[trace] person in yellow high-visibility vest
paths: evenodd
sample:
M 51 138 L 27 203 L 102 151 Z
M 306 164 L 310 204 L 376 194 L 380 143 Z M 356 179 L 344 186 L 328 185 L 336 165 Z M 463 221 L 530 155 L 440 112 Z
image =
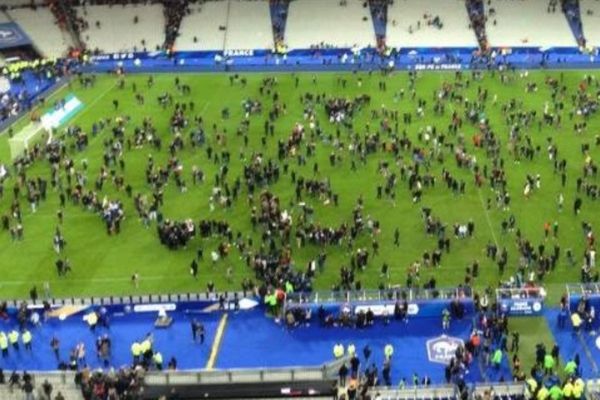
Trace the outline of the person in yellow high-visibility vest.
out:
M 31 351 L 32 349 L 32 335 L 30 331 L 26 329 L 22 332 L 22 335 L 21 335 L 25 350 Z
M 532 378 L 530 378 L 526 380 L 527 387 L 527 391 L 529 395 L 530 398 L 532 398 L 537 390 L 538 384 L 536 380 Z
M 573 395 L 574 386 L 572 382 L 572 380 L 568 380 L 563 387 L 562 392 L 563 395 L 565 399 L 571 399 Z
M 337 359 L 342 358 L 344 355 L 344 347 L 343 345 L 338 343 L 339 344 L 335 344 L 333 349 L 334 357 Z
M 385 358 L 386 360 L 390 360 L 394 352 L 394 349 L 392 345 L 391 344 L 387 344 L 384 348 L 384 352 Z
M 347 348 L 347 352 L 349 356 L 354 356 L 356 353 L 356 348 L 354 344 L 349 344 Z
M 549 393 L 548 389 L 544 386 L 542 385 L 538 391 L 537 394 L 537 400 L 545 400 L 549 397 Z
M 0 350 L 2 354 L 3 359 L 4 358 L 8 356 L 8 339 L 5 333 L 3 331 L 1 332 L 0 333 Z
M 142 348 L 139 342 L 134 342 L 131 347 L 131 350 L 133 358 L 133 364 L 138 364 L 139 362 L 140 357 L 142 353 Z
M 8 339 L 10 344 L 14 349 L 18 351 L 19 349 L 19 333 L 15 330 L 14 329 L 8 333 Z
M 582 320 L 578 313 L 577 312 L 573 312 L 575 313 L 572 313 L 571 318 L 572 325 L 575 333 L 579 333 L 580 328 L 582 321 Z
M 153 360 L 155 365 L 158 370 L 162 370 L 163 368 L 163 358 L 161 353 L 159 352 L 157 352 L 153 354 Z
M 573 399 L 578 400 L 582 398 L 585 388 L 585 384 L 583 380 L 584 379 L 579 378 L 575 380 L 573 387 Z
M 142 341 L 140 345 L 141 345 L 142 357 L 145 364 L 148 365 L 152 360 L 152 341 L 150 336 L 149 335 L 146 339 Z
M 94 332 L 98 322 L 98 316 L 96 312 L 92 312 L 86 316 L 87 322 L 91 331 Z

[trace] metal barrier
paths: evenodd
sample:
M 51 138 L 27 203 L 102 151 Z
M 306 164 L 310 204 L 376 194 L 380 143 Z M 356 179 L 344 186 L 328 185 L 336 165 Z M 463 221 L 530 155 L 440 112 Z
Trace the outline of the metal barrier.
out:
M 493 393 L 492 398 L 512 398 L 526 396 L 527 390 L 525 383 L 507 382 L 497 382 L 499 383 L 487 384 L 477 384 L 472 393 L 472 398 L 476 399 L 487 398 L 491 396 L 486 396 L 487 393 Z
M 456 288 L 426 289 L 414 288 L 393 287 L 385 290 L 340 291 L 319 291 L 307 293 L 290 293 L 285 297 L 289 305 L 308 303 L 341 303 L 348 302 L 404 300 L 410 301 L 417 300 L 448 299 L 452 299 L 458 297 L 470 297 L 460 289 Z
M 178 385 L 242 383 L 287 382 L 296 382 L 335 379 L 342 363 L 348 362 L 349 356 L 319 366 L 307 367 L 257 368 L 212 370 L 152 371 L 144 373 L 144 382 L 149 385 Z M 76 371 L 30 371 L 35 383 L 41 383 L 46 380 L 54 385 L 62 385 L 74 383 Z
M 453 399 L 458 398 L 458 389 L 453 385 L 432 385 L 434 386 L 420 387 L 418 386 L 393 389 L 385 387 L 375 387 L 371 389 L 371 393 L 374 395 L 378 394 L 382 400 L 406 400 L 429 399 Z
M 50 304 L 58 306 L 67 305 L 112 305 L 133 304 L 166 303 L 170 303 L 192 301 L 217 301 L 222 294 L 226 301 L 232 301 L 236 293 L 239 299 L 246 297 L 255 297 L 254 292 L 248 291 L 242 291 L 238 292 L 232 291 L 233 292 L 193 293 L 163 294 L 131 295 L 96 297 L 97 296 L 79 298 L 81 297 L 56 298 L 46 299 Z M 28 299 L 19 299 L 1 300 L 6 302 L 9 307 L 18 307 L 24 302 L 29 304 L 41 306 L 44 300 L 40 298 L 35 302 Z
M 592 295 L 596 295 L 600 294 L 600 284 L 596 283 L 582 283 L 580 284 L 566 284 L 566 288 L 568 296 L 575 295 L 585 296 Z
M 595 400 L 599 400 L 600 398 L 600 379 L 596 379 L 594 380 L 589 380 L 586 382 L 585 397 L 587 399 Z

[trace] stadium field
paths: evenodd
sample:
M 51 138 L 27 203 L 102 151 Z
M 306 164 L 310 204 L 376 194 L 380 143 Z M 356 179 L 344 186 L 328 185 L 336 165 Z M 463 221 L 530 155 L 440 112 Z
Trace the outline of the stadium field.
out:
M 69 156 L 78 170 L 87 161 L 87 185 L 91 188 L 102 167 L 104 144 L 113 135 L 109 126 L 92 136 L 92 124 L 102 119 L 126 118 L 125 138 L 131 138 L 144 119 L 150 117 L 163 143 L 160 151 L 148 144 L 123 150 L 125 169 L 114 168 L 134 192 L 152 198 L 152 188 L 146 183 L 145 170 L 150 154 L 156 166 L 167 164 L 172 133 L 169 125 L 174 106 L 161 107 L 157 98 L 166 92 L 173 95 L 174 102 L 194 102 L 194 110 L 186 113 L 189 123 L 182 131 L 185 147 L 176 154 L 182 165 L 187 191 L 182 192 L 171 177 L 164 191 L 163 218 L 180 221 L 190 218 L 196 223 L 204 219 L 227 221 L 234 232 L 252 236 L 255 247 L 261 243 L 262 228 L 253 229 L 245 184 L 230 208 L 209 204 L 219 166 L 207 157 L 207 149 L 230 152 L 228 184 L 243 176 L 243 165 L 256 153 L 262 153 L 264 159 L 289 165 L 289 171 L 268 187 L 296 222 L 302 212 L 297 200 L 291 173 L 310 179 L 328 180 L 339 201 L 338 205 L 304 194 L 302 201 L 314 208 L 312 222 L 331 227 L 352 222 L 352 212 L 360 195 L 364 201 L 363 216 L 380 222 L 381 232 L 374 236 L 362 231 L 350 251 L 347 244 L 319 246 L 309 244 L 299 249 L 292 234 L 293 266 L 303 272 L 322 249 L 327 255 L 323 270 L 316 273 L 315 288 L 328 289 L 340 282 L 340 265 L 350 266 L 350 252 L 362 247 L 371 253 L 367 267 L 356 276 L 364 288 L 375 288 L 381 284 L 406 286 L 409 266 L 437 248 L 437 237 L 426 234 L 422 210 L 425 206 L 446 226 L 451 243 L 438 268 L 421 266 L 419 286 L 435 276 L 439 288 L 464 283 L 466 267 L 479 260 L 479 275 L 473 281 L 475 288 L 493 287 L 515 274 L 519 260 L 515 237 L 517 229 L 536 248 L 543 243 L 549 253 L 556 243 L 562 249 L 556 267 L 544 276 L 542 284 L 549 289 L 551 302 L 559 298 L 566 282 L 578 282 L 586 243 L 582 222 L 597 226 L 600 205 L 576 190 L 576 178 L 580 176 L 585 160 L 582 145 L 589 145 L 588 155 L 595 161 L 600 153 L 595 139 L 600 127 L 597 114 L 586 119 L 575 114 L 572 121 L 564 111 L 561 126 L 538 124 L 546 106 L 554 113 L 548 78 L 555 79 L 567 88 L 563 99 L 567 111 L 574 107 L 571 98 L 589 71 L 540 71 L 527 74 L 507 73 L 503 83 L 500 73 L 483 73 L 480 80 L 465 72 L 462 78 L 463 89 L 457 89 L 455 73 L 421 73 L 415 80 L 416 97 L 412 98 L 409 75 L 401 71 L 385 77 L 377 73 L 242 74 L 246 85 L 226 74 L 155 74 L 153 87 L 146 85 L 150 75 L 127 75 L 122 89 L 114 75 L 99 76 L 92 88 L 82 88 L 77 80 L 48 99 L 46 105 L 71 93 L 85 104 L 68 124 L 80 126 L 90 139 L 87 147 L 78 152 L 71 137 L 66 138 Z M 26 297 L 32 286 L 49 282 L 52 296 L 104 295 L 204 291 L 208 281 L 214 281 L 217 290 L 240 289 L 244 277 L 257 281 L 237 249 L 213 264 L 209 257 L 223 239 L 194 237 L 185 248 L 171 250 L 160 243 L 155 221 L 146 228 L 135 211 L 133 199 L 108 180 L 97 196 L 123 202 L 125 215 L 119 234 L 108 235 L 101 216 L 67 200 L 61 231 L 67 243 L 62 256 L 69 259 L 73 270 L 64 277 L 57 276 L 53 236 L 58 224 L 59 195 L 49 185 L 47 198 L 33 213 L 23 189 L 18 199 L 23 213 L 24 240 L 12 240 L 7 230 L 0 237 L 0 281 L 3 298 Z M 399 161 L 379 147 L 362 162 L 348 151 L 350 132 L 342 125 L 329 122 L 323 103 L 314 105 L 323 132 L 311 138 L 300 97 L 306 93 L 348 98 L 366 95 L 372 100 L 352 117 L 354 132 L 361 137 L 379 132 L 382 143 L 391 136 L 380 130 L 382 108 L 399 112 L 399 136 L 404 130 L 414 147 L 432 148 L 425 137 L 428 125 L 444 133 L 446 145 L 464 140 L 465 151 L 476 158 L 476 165 L 492 167 L 485 149 L 474 147 L 473 137 L 480 129 L 465 118 L 465 100 L 476 101 L 479 89 L 489 91 L 483 114 L 501 142 L 500 150 L 507 176 L 507 189 L 511 197 L 509 210 L 496 206 L 496 197 L 487 180 L 479 189 L 475 184 L 473 168 L 458 167 L 451 146 L 441 146 L 441 159 L 423 163 L 421 170 L 435 178 L 435 187 L 424 187 L 420 202 L 414 202 L 407 180 L 400 179 L 400 164 L 411 162 L 411 151 L 401 149 Z M 532 160 L 515 160 L 508 147 L 510 128 L 502 107 L 514 100 L 519 110 L 538 113 L 535 120 L 521 132 L 522 145 L 529 136 L 534 153 Z M 313 141 L 315 152 L 301 167 L 293 157 L 278 162 L 277 140 L 287 140 L 297 122 L 306 125 L 306 134 L 298 153 L 306 155 L 306 144 Z M 378 165 L 384 161 L 398 176 L 394 200 L 385 195 L 377 199 L 377 186 L 386 184 Z M 237 132 L 244 115 L 243 102 L 248 99 L 262 102 L 262 113 L 249 115 L 248 146 Z M 286 112 L 274 121 L 275 131 L 262 143 L 264 124 L 273 105 L 273 92 L 277 92 Z M 189 137 L 196 115 L 203 118 L 207 142 L 202 147 L 191 148 Z M 507 249 L 508 262 L 502 275 L 496 263 L 485 255 L 488 242 Z M 444 114 L 434 113 L 434 97 L 447 83 L 464 101 L 443 100 Z M 547 150 L 551 142 L 558 150 L 558 158 L 567 160 L 567 181 L 564 188 Z M 50 179 L 49 161 L 38 159 L 27 171 L 27 177 Z M 0 215 L 9 213 L 13 199 L 14 176 L 5 180 Z M 453 193 L 442 180 L 443 169 L 465 184 L 464 193 Z M 453 224 L 465 225 L 471 220 L 475 226 L 473 237 L 458 238 L 453 235 Z M 527 198 L 523 193 L 527 175 L 540 176 L 540 186 Z M 190 265 L 200 247 L 204 249 L 197 280 L 190 275 Z M 465 121 L 457 134 L 447 133 L 453 110 Z M 261 95 L 259 89 L 265 77 L 276 78 L 271 95 Z M 8 134 L 0 137 L 0 158 L 9 161 Z M 191 173 L 194 164 L 204 172 L 204 183 L 193 185 Z M 544 223 L 558 224 L 558 237 L 544 237 Z M 504 232 L 501 224 L 513 214 L 516 222 L 515 230 Z M 582 212 L 576 216 L 572 209 L 576 196 L 583 198 Z M 176 77 L 192 91 L 184 96 L 175 86 Z M 570 247 L 577 262 L 571 267 L 564 254 Z M 422 118 L 416 115 L 419 99 L 426 101 Z M 132 86 L 145 98 L 143 106 L 137 103 Z M 558 194 L 564 194 L 564 211 L 557 210 Z M 576 134 L 573 125 L 585 121 L 588 127 Z M 412 124 L 403 124 L 402 113 L 412 113 Z M 338 134 L 344 150 L 335 150 L 333 142 Z M 389 278 L 381 274 L 382 263 L 390 265 Z M 212 124 L 227 137 L 220 144 Z M 131 284 L 131 275 L 139 273 L 139 288 Z M 379 254 L 373 255 L 373 238 L 379 243 Z M 334 166 L 329 163 L 332 151 L 339 157 Z M 394 245 L 394 230 L 399 229 L 399 246 Z M 223 119 L 222 109 L 229 108 L 229 118 Z M 15 133 L 24 122 L 12 126 Z M 65 135 L 63 125 L 57 135 Z M 379 90 L 383 81 L 387 90 Z

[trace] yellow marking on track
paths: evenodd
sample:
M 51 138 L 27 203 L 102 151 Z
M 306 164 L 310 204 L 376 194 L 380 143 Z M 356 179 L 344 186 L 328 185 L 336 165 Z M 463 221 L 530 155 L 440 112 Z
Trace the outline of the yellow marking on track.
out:
M 227 324 L 228 314 L 224 314 L 221 318 L 216 333 L 213 343 L 211 347 L 211 352 L 205 368 L 208 370 L 212 370 L 214 368 L 223 337 L 225 330 Z

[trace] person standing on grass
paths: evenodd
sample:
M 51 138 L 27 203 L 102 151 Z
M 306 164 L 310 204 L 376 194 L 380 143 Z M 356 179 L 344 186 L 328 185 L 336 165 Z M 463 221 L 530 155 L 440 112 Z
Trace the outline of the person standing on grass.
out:
M 226 273 L 226 278 L 228 282 L 228 283 L 232 283 L 233 279 L 233 268 L 231 265 L 227 267 Z
M 196 279 L 197 279 L 198 269 L 198 263 L 195 258 L 191 263 L 190 270 L 190 272 L 193 278 Z
M 574 213 L 575 215 L 579 215 L 582 205 L 582 199 L 578 197 L 574 200 L 573 207 Z
M 139 275 L 136 270 L 136 272 L 134 272 L 131 278 L 131 282 L 136 289 L 140 288 L 139 287 L 140 276 Z

